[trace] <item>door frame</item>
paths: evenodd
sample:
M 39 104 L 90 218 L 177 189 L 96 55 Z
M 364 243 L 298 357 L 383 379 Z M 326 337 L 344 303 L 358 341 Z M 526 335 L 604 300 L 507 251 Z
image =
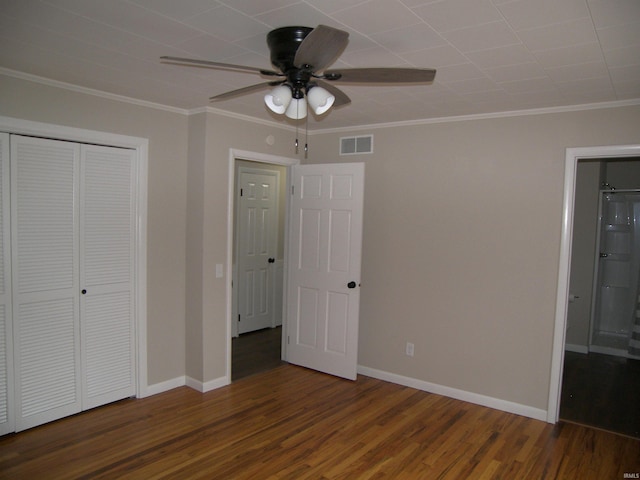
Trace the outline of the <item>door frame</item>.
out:
M 149 140 L 144 138 L 78 128 L 19 119 L 11 117 L 0 116 L 0 130 L 11 134 L 15 134 L 48 138 L 54 139 L 124 148 L 134 150 L 137 163 L 136 178 L 136 195 L 134 199 L 136 211 L 135 246 L 134 279 L 134 314 L 135 346 L 136 350 L 134 370 L 135 374 L 136 396 L 142 398 L 153 394 L 148 389 L 147 364 L 147 267 L 148 161 Z
M 578 160 L 587 159 L 598 159 L 640 156 L 640 144 L 603 146 L 567 148 L 565 154 L 565 166 L 560 251 L 555 314 L 548 403 L 547 412 L 547 422 L 556 424 L 559 418 L 560 400 L 564 358 L 565 334 L 566 334 L 571 260 L 571 249 L 573 234 L 573 223 L 576 181 Z
M 291 180 L 290 167 L 294 165 L 300 164 L 300 160 L 296 158 L 267 154 L 230 148 L 229 152 L 228 175 L 227 235 L 226 276 L 228 280 L 226 292 L 226 370 L 225 375 L 227 384 L 231 382 L 232 352 L 232 335 L 233 309 L 234 305 L 232 281 L 233 277 L 234 220 L 236 207 L 234 200 L 236 179 L 235 174 L 235 160 L 243 160 L 261 163 L 280 165 L 287 168 L 286 189 L 290 191 Z M 285 209 L 284 242 L 284 268 L 283 291 L 284 295 L 283 304 L 282 333 L 283 337 L 281 358 L 286 361 L 286 345 L 284 341 L 286 330 L 286 299 L 287 271 L 286 267 L 288 251 L 289 205 L 289 195 L 286 195 L 285 205 L 279 207 Z

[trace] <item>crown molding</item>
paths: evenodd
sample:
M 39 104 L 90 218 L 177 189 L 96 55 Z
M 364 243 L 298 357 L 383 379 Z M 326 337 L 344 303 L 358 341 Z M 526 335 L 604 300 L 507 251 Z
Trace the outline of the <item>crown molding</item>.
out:
M 189 110 L 188 113 L 190 115 L 202 113 L 212 113 L 218 115 L 263 125 L 290 131 L 295 131 L 295 126 L 278 123 L 274 120 L 262 119 L 243 114 L 236 113 L 208 106 L 207 106 Z
M 147 101 L 94 89 L 35 75 L 0 67 L 0 74 L 32 82 L 85 94 L 122 102 L 144 107 L 156 109 L 184 115 L 188 115 L 189 110 Z
M 308 133 L 319 134 L 351 132 L 358 130 L 368 130 L 398 127 L 457 122 L 502 118 L 572 112 L 590 110 L 595 110 L 612 108 L 616 108 L 640 105 L 640 98 L 627 100 L 586 104 L 573 105 L 520 110 L 456 116 L 431 118 L 406 121 L 361 125 L 350 127 L 342 127 L 322 129 L 318 129 Z
M 306 134 L 310 136 L 321 134 L 339 133 L 388 128 L 412 126 L 492 119 L 526 116 L 616 108 L 640 105 L 640 98 L 626 100 L 541 108 L 521 110 L 433 118 L 393 122 L 309 130 Z M 144 107 L 157 109 L 187 116 L 206 112 L 294 132 L 297 127 L 282 124 L 272 120 L 262 119 L 207 106 L 191 109 L 185 109 L 147 101 L 80 86 L 14 70 L 0 67 L 0 74 L 41 84 Z

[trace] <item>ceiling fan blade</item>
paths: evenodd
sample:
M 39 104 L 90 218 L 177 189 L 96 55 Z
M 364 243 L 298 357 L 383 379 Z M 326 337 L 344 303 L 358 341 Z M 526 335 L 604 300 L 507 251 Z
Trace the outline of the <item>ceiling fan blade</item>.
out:
M 328 70 L 324 72 L 323 79 L 343 83 L 389 84 L 429 83 L 434 81 L 436 69 L 416 68 L 349 68 L 337 70 Z
M 266 89 L 266 88 L 280 84 L 282 82 L 262 82 L 264 83 L 256 84 L 252 85 L 238 89 L 233 90 L 225 93 L 210 97 L 210 101 L 218 101 L 225 100 L 239 96 L 247 94 Z
M 204 60 L 186 58 L 169 56 L 163 56 L 159 58 L 165 62 L 183 64 L 188 66 L 192 66 L 209 68 L 227 70 L 235 70 L 256 73 L 267 76 L 282 76 L 282 74 L 271 70 L 263 69 L 256 67 L 223 63 Z
M 314 81 L 321 87 L 324 88 L 332 94 L 335 98 L 334 106 L 337 107 L 351 103 L 351 100 L 344 92 L 328 82 L 317 79 L 319 80 Z
M 347 46 L 349 36 L 348 32 L 323 25 L 319 25 L 310 32 L 304 39 L 298 48 L 294 60 L 294 66 L 299 67 L 306 65 L 310 65 L 315 73 L 323 70 L 334 62 Z

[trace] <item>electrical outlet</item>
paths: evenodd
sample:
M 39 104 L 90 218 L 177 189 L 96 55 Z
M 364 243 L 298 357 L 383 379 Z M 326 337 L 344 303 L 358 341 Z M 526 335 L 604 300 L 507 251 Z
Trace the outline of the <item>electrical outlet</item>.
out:
M 406 350 L 405 352 L 407 356 L 413 357 L 414 355 L 414 344 L 410 342 L 407 342 L 406 345 Z

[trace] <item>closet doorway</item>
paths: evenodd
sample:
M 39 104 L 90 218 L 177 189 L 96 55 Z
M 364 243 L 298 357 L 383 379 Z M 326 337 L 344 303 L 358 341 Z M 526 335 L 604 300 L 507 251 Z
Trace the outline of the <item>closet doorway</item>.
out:
M 6 375 L 0 378 L 1 429 L 4 433 L 21 430 L 125 397 L 146 395 L 146 220 L 147 140 L 139 138 L 0 117 L 0 135 L 3 139 L 2 158 L 3 165 L 2 194 L 3 309 L 0 362 Z

